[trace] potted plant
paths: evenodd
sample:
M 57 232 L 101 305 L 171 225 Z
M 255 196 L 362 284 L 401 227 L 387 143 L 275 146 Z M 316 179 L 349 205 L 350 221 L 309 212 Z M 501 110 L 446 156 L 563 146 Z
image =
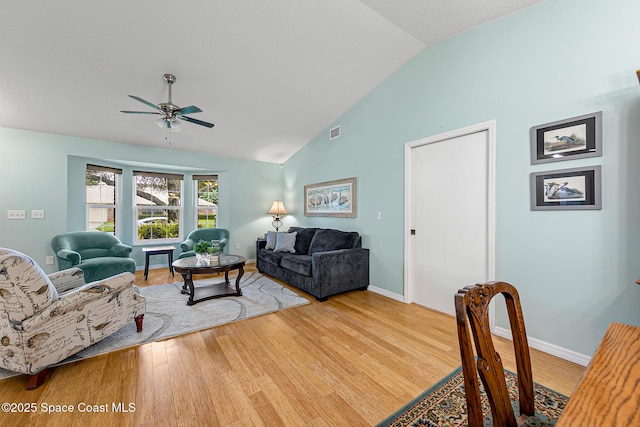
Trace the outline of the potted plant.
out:
M 194 251 L 196 254 L 196 258 L 199 263 L 203 262 L 208 261 L 209 248 L 211 248 L 211 244 L 209 241 L 201 240 L 194 244 Z

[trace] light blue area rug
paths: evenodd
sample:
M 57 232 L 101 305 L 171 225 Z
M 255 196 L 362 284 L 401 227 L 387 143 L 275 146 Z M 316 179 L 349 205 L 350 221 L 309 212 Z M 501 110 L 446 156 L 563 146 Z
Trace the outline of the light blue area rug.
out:
M 64 364 L 126 348 L 211 328 L 216 326 L 310 303 L 307 299 L 284 287 L 259 273 L 246 273 L 241 280 L 242 297 L 226 297 L 199 302 L 192 306 L 187 306 L 188 295 L 180 293 L 183 282 L 140 288 L 140 292 L 146 299 L 146 310 L 143 323 L 143 332 L 137 333 L 134 320 L 115 333 L 59 363 Z M 0 368 L 0 379 L 19 374 Z M 221 277 L 208 280 L 218 281 L 224 279 Z M 196 288 L 196 299 L 198 294 Z

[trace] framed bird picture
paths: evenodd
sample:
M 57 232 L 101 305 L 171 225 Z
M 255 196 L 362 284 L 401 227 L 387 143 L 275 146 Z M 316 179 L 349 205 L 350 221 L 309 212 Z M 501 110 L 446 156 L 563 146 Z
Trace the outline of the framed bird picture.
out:
M 601 156 L 602 152 L 602 111 L 532 127 L 530 131 L 531 141 L 531 164 L 535 164 Z
M 602 208 L 601 195 L 601 165 L 594 166 L 530 173 L 531 197 L 531 210 L 598 210 Z

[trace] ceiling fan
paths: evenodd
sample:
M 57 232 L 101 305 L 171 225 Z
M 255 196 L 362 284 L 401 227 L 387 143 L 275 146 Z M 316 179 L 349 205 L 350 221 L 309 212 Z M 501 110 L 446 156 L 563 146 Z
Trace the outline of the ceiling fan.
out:
M 180 130 L 180 123 L 179 119 L 199 125 L 212 128 L 215 124 L 185 116 L 185 114 L 189 114 L 202 112 L 201 109 L 195 106 L 179 107 L 172 103 L 172 86 L 176 79 L 175 75 L 169 74 L 164 74 L 164 78 L 169 86 L 169 97 L 168 102 L 156 105 L 137 96 L 129 95 L 128 96 L 157 110 L 152 112 L 148 111 L 135 111 L 121 110 L 121 112 L 131 114 L 155 114 L 163 116 L 158 121 L 159 126 L 164 127 L 174 132 Z

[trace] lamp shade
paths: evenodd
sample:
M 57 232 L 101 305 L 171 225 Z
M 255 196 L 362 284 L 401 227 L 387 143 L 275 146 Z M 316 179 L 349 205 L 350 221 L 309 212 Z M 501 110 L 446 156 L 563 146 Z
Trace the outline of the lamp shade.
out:
M 272 215 L 277 216 L 283 215 L 288 213 L 285 208 L 283 204 L 283 201 L 278 200 L 274 200 L 272 205 L 268 213 Z

